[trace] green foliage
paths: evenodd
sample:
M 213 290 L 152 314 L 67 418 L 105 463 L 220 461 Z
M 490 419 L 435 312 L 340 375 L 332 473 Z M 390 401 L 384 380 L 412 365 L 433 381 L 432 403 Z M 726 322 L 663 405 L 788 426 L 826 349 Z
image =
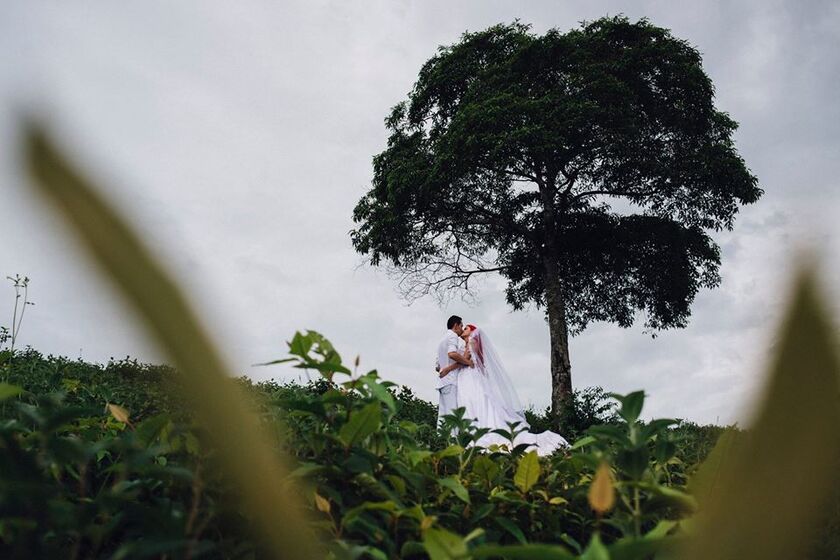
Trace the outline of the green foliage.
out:
M 339 372 L 343 366 L 337 353 L 300 352 L 290 346 L 293 364 L 318 373 L 318 380 L 306 384 L 239 381 L 265 426 L 282 431 L 283 451 L 296 459 L 290 479 L 301 484 L 302 497 L 312 505 L 316 525 L 337 555 L 384 557 L 453 554 L 466 550 L 485 558 L 499 545 L 524 547 L 510 551 L 517 558 L 547 551 L 531 543 L 553 543 L 555 558 L 571 557 L 601 523 L 601 535 L 608 546 L 633 533 L 633 510 L 622 505 L 600 522 L 590 510 L 585 496 L 595 467 L 603 458 L 617 458 L 627 447 L 610 438 L 638 428 L 617 421 L 580 440 L 574 451 L 544 460 L 524 451 L 481 453 L 470 444 L 481 434 L 456 414 L 446 420 L 460 433 L 436 429 L 437 415 L 434 405 L 416 398 L 410 390 L 381 380 L 375 372 L 352 376 Z M 1 398 L 3 462 L 0 516 L 0 555 L 13 557 L 28 549 L 43 557 L 72 548 L 81 558 L 108 557 L 137 558 L 165 554 L 178 558 L 190 554 L 219 559 L 258 548 L 249 531 L 249 516 L 236 507 L 238 493 L 216 474 L 220 469 L 206 438 L 172 393 L 174 370 L 121 359 L 103 366 L 48 356 L 29 350 L 2 368 Z M 643 481 L 637 483 L 639 465 L 616 464 L 619 495 L 631 500 L 633 484 L 639 486 L 642 530 L 647 531 L 662 519 L 679 517 L 686 510 L 665 488 L 681 491 L 686 480 L 684 464 L 654 458 L 655 441 L 674 431 L 659 424 L 645 432 L 651 450 Z M 129 411 L 134 429 L 108 414 L 105 402 L 120 404 Z M 295 344 L 327 343 L 318 333 L 296 334 Z
M 4 382 L 21 387 L 33 394 L 40 395 L 61 392 L 65 395 L 63 400 L 69 405 L 101 409 L 107 403 L 118 403 L 131 411 L 134 418 L 141 419 L 163 412 L 176 414 L 183 409 L 183 401 L 177 397 L 177 386 L 172 367 L 143 364 L 128 358 L 117 360 L 112 359 L 105 365 L 96 364 L 54 356 L 44 356 L 34 349 L 15 352 L 14 357 L 1 371 Z
M 672 421 L 637 422 L 644 398 L 640 393 L 626 396 L 620 412 L 630 419 L 591 428 L 573 451 L 542 460 L 521 446 L 508 453 L 500 451 L 479 452 L 473 445 L 482 432 L 463 419 L 460 410 L 448 417 L 438 436 L 449 445 L 433 448 L 416 441 L 417 423 L 398 419 L 401 405 L 394 412 L 373 385 L 382 384 L 374 372 L 340 381 L 336 375 L 324 372 L 324 362 L 301 355 L 294 365 L 320 372 L 335 385 L 323 392 L 297 391 L 291 394 L 278 387 L 274 395 L 275 409 L 291 432 L 290 440 L 300 465 L 293 475 L 306 480 L 316 495 L 328 500 L 329 508 L 318 508 L 324 515 L 323 530 L 338 551 L 374 546 L 386 556 L 411 555 L 424 549 L 433 557 L 453 557 L 465 551 L 481 551 L 483 546 L 503 544 L 554 543 L 559 558 L 581 553 L 598 528 L 606 548 L 643 538 L 665 520 L 675 520 L 693 511 L 694 501 L 684 491 L 687 467 L 679 458 L 679 449 L 659 443 L 672 441 Z M 620 506 L 601 520 L 590 510 L 586 495 L 596 466 L 605 459 L 614 464 Z M 411 405 L 405 412 L 435 421 L 432 411 L 403 396 Z M 378 430 L 361 429 L 382 422 Z M 377 406 L 379 417 L 371 411 Z
M 587 387 L 574 390 L 571 396 L 565 401 L 565 405 L 558 415 L 554 415 L 548 407 L 541 415 L 532 409 L 525 411 L 526 419 L 535 431 L 551 430 L 562 434 L 570 440 L 581 437 L 590 426 L 618 422 L 618 417 L 615 411 L 617 405 L 614 399 L 600 387 Z

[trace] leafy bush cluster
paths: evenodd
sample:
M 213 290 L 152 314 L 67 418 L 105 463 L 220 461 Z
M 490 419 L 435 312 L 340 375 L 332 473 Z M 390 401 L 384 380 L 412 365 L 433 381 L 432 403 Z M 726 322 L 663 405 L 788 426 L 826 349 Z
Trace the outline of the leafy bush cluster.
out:
M 292 478 L 311 507 L 312 523 L 336 557 L 361 558 L 495 556 L 547 553 L 532 543 L 546 543 L 555 557 L 572 557 L 605 547 L 616 558 L 641 558 L 662 546 L 678 520 L 694 509 L 694 501 L 685 491 L 688 474 L 714 443 L 714 434 L 702 439 L 695 427 L 672 420 L 638 421 L 644 399 L 641 392 L 619 397 L 617 407 L 597 388 L 580 393 L 576 404 L 581 436 L 571 449 L 544 460 L 522 448 L 480 450 L 471 445 L 483 433 L 457 414 L 447 418 L 445 428 L 438 431 L 436 406 L 380 378 L 375 371 L 354 376 L 323 336 L 298 332 L 289 346 L 294 365 L 322 373 L 322 378 L 307 385 L 240 382 L 268 429 L 276 430 L 278 449 L 295 460 Z M 236 491 L 220 476 L 213 451 L 185 412 L 168 368 L 121 360 L 102 366 L 44 356 L 32 350 L 5 355 L 0 388 L 0 557 L 136 558 L 223 558 L 259 556 L 259 544 L 251 537 L 249 516 L 240 509 Z M 535 427 L 558 426 L 555 420 L 530 412 L 529 419 Z M 600 471 L 601 498 L 592 495 Z M 604 422 L 583 427 L 588 418 Z

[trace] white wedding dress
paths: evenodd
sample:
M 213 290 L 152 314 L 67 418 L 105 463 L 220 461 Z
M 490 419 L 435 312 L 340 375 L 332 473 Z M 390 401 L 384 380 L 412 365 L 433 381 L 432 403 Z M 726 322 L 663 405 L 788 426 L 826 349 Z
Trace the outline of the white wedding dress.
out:
M 500 429 L 510 431 L 509 423 L 519 423 L 515 430 L 525 430 L 515 436 L 514 445 L 527 444 L 529 450 L 536 450 L 539 456 L 546 456 L 561 448 L 570 446 L 568 441 L 560 435 L 549 430 L 538 434 L 528 431 L 530 427 L 525 418 L 522 407 L 515 389 L 488 336 L 480 329 L 475 329 L 470 336 L 469 343 L 475 367 L 459 369 L 457 384 L 458 406 L 465 409 L 464 417 L 472 419 L 478 428 Z M 506 446 L 509 450 L 511 443 L 509 439 L 499 434 L 489 433 L 482 436 L 474 445 L 488 449 L 492 445 Z

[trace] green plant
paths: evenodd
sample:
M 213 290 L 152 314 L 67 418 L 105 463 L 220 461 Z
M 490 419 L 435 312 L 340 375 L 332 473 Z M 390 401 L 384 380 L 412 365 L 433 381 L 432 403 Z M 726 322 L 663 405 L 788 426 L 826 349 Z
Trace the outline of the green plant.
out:
M 59 205 L 174 359 L 173 375 L 191 390 L 180 394 L 189 411 L 186 419 L 159 414 L 138 421 L 117 402 L 101 408 L 68 405 L 66 395 L 36 395 L 8 382 L 0 382 L 0 399 L 6 420 L 0 426 L 0 552 L 9 557 L 69 555 L 73 558 L 193 557 L 198 555 L 315 557 L 315 549 L 307 539 L 311 528 L 321 536 L 333 557 L 527 558 L 634 559 L 756 558 L 778 560 L 804 557 L 833 492 L 840 449 L 837 346 L 810 268 L 802 268 L 757 420 L 748 431 L 725 430 L 698 471 L 680 453 L 681 436 L 677 420 L 640 421 L 644 392 L 613 396 L 619 403 L 616 422 L 588 427 L 571 449 L 542 460 L 522 445 L 480 450 L 474 444 L 484 431 L 469 424 L 461 409 L 446 417 L 435 449 L 418 440 L 418 424 L 400 419 L 392 385 L 372 370 L 362 375 L 347 367 L 328 339 L 313 331 L 297 333 L 289 343 L 290 357 L 276 360 L 318 373 L 323 380 L 310 389 L 264 392 L 249 382 L 233 383 L 182 298 L 137 239 L 54 150 L 37 128 L 28 130 L 28 156 L 34 177 Z M 71 379 L 54 377 L 71 396 L 82 387 Z M 497 431 L 513 442 L 517 426 Z M 304 513 L 293 504 L 310 504 Z
M 9 343 L 9 357 L 14 355 L 16 341 L 19 335 L 25 313 L 28 306 L 34 305 L 34 302 L 29 301 L 28 290 L 30 279 L 17 274 L 13 277 L 7 275 L 7 279 L 11 281 L 15 292 L 15 299 L 13 309 L 11 328 L 5 327 L 0 327 L 0 349 L 2 349 L 2 345 Z

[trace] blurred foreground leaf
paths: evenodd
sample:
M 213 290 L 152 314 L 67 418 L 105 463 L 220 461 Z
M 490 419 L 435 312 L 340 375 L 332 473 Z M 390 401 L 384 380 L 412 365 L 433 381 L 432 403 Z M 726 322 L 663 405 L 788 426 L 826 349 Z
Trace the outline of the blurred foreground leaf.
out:
M 122 218 L 100 198 L 88 180 L 57 151 L 43 131 L 30 122 L 25 131 L 25 157 L 29 172 L 40 192 L 46 195 L 68 221 L 104 272 L 115 282 L 159 345 L 170 357 L 185 387 L 190 387 L 185 396 L 191 404 L 199 423 L 207 429 L 222 458 L 225 469 L 241 492 L 245 506 L 276 558 L 314 558 L 319 556 L 296 495 L 282 485 L 285 470 L 234 384 L 231 375 L 181 292 Z
M 771 370 L 762 405 L 751 428 L 731 446 L 732 435 L 722 437 L 708 467 L 703 469 L 694 488 L 699 489 L 700 512 L 696 521 L 696 533 L 679 558 L 683 560 L 735 559 L 787 560 L 806 557 L 831 491 L 838 479 L 837 468 L 840 451 L 840 416 L 838 404 L 838 381 L 840 377 L 834 332 L 818 294 L 813 271 L 807 270 L 800 274 L 795 294 L 778 340 L 777 356 Z

